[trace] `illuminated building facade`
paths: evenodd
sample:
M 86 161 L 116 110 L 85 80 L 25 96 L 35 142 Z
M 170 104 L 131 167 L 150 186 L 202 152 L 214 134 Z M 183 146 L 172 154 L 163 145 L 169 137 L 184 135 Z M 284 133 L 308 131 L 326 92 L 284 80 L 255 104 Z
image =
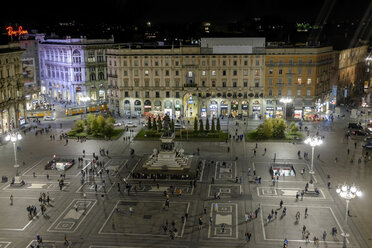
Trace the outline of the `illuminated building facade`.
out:
M 297 46 L 299 47 L 271 46 L 270 44 L 266 47 L 265 90 L 266 102 L 265 117 L 281 117 L 285 111 L 284 104 L 280 103 L 281 98 L 290 98 L 294 101 L 287 105 L 287 116 L 291 116 L 300 119 L 319 112 L 326 113 L 329 108 L 329 98 L 332 88 L 330 80 L 334 58 L 334 53 L 332 47 L 319 47 Z
M 191 117 L 248 116 L 260 116 L 264 107 L 265 38 L 206 38 L 201 40 L 201 44 L 196 46 L 164 47 L 154 47 L 119 45 L 107 51 L 108 67 L 108 94 L 110 108 L 114 113 L 126 116 L 131 115 L 159 115 L 168 114 L 175 117 Z
M 101 102 L 106 100 L 107 88 L 107 74 L 106 49 L 110 48 L 114 44 L 114 39 L 86 39 L 86 37 L 76 38 L 72 38 L 69 36 L 64 39 L 47 39 L 40 41 L 39 48 L 41 87 L 41 93 L 58 100 L 81 104 L 79 99 L 84 96 L 89 97 L 92 102 Z
M 4 133 L 16 128 L 25 123 L 25 105 L 24 90 L 21 55 L 23 53 L 18 44 L 9 43 L 11 44 L 0 46 L 0 86 L 1 84 L 0 93 L 0 112 L 1 110 L 0 132 L 4 134 Z

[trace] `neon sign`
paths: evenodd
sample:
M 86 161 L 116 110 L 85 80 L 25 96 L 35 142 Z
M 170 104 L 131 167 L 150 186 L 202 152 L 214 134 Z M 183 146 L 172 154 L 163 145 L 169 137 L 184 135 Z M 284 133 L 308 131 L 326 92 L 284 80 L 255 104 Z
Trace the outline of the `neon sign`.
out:
M 23 30 L 23 27 L 21 26 L 18 27 L 18 30 L 13 30 L 13 27 L 12 26 L 8 26 L 7 28 L 6 26 L 7 33 L 8 31 L 8 36 L 12 36 L 15 35 L 15 36 L 24 34 L 28 34 L 28 31 L 27 30 Z

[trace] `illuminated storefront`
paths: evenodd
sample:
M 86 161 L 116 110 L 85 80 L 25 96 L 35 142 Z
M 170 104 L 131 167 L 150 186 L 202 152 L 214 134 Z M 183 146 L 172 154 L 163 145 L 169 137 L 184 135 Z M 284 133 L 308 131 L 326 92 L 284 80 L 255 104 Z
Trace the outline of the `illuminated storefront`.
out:
M 294 118 L 297 119 L 302 119 L 302 116 L 303 112 L 302 108 L 295 108 L 294 113 Z
M 228 106 L 227 101 L 221 101 L 220 107 L 221 111 L 221 116 L 228 116 Z
M 259 100 L 254 100 L 252 107 L 252 115 L 254 118 L 258 118 L 260 114 L 261 111 L 260 102 Z
M 232 101 L 231 104 L 231 115 L 234 117 L 238 115 L 238 110 L 239 106 L 237 101 Z
M 184 110 L 185 117 L 194 117 L 198 115 L 198 98 L 197 96 L 190 93 L 187 93 L 184 97 L 184 104 L 185 112 Z
M 136 100 L 134 103 L 134 109 L 135 115 L 140 116 L 141 116 L 141 108 L 142 110 L 141 106 L 141 102 L 140 100 Z
M 172 102 L 170 100 L 166 100 L 164 106 L 164 113 L 165 115 L 169 115 L 171 118 L 173 114 L 172 106 Z
M 276 107 L 275 117 L 278 118 L 283 118 L 283 113 L 284 115 L 283 111 L 283 107 Z
M 124 103 L 124 115 L 129 116 L 131 116 L 131 109 L 130 102 L 129 100 L 125 100 Z
M 242 115 L 244 116 L 248 116 L 249 114 L 249 105 L 247 101 L 243 101 L 242 104 Z
M 211 101 L 211 102 L 209 106 L 210 114 L 211 118 L 214 117 L 218 117 L 218 106 L 217 101 Z
M 267 118 L 273 118 L 274 116 L 274 107 L 266 107 L 265 116 Z
M 181 115 L 181 107 L 180 102 L 181 101 L 177 100 L 175 102 L 175 114 L 176 118 L 179 118 Z
M 144 114 L 147 115 L 148 115 L 148 114 L 152 109 L 151 101 L 150 100 L 146 100 L 144 103 Z

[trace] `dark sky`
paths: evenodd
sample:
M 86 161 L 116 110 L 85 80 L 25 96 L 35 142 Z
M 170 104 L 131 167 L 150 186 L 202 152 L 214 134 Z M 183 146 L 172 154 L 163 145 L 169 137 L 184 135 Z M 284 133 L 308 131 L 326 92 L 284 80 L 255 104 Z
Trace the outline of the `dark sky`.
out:
M 319 13 L 324 3 L 336 1 L 332 12 L 332 18 L 352 18 L 361 17 L 368 5 L 369 1 L 365 0 L 349 1 L 351 0 L 306 0 L 294 1 L 278 0 L 274 1 L 270 0 L 223 0 L 205 1 L 201 0 L 197 1 L 193 0 L 186 1 L 152 0 L 153 1 L 106 0 L 99 2 L 93 0 L 87 1 L 74 0 L 50 1 L 40 0 L 30 1 L 19 1 L 7 1 L 1 4 L 0 15 L 0 20 L 3 24 L 8 22 L 21 21 L 29 22 L 32 21 L 45 23 L 59 21 L 69 21 L 73 19 L 83 22 L 111 22 L 127 24 L 140 24 L 145 22 L 145 20 L 151 20 L 154 24 L 171 23 L 184 23 L 197 22 L 208 20 L 222 22 L 229 22 L 243 20 L 249 17 L 272 16 L 280 17 L 285 20 L 315 20 Z

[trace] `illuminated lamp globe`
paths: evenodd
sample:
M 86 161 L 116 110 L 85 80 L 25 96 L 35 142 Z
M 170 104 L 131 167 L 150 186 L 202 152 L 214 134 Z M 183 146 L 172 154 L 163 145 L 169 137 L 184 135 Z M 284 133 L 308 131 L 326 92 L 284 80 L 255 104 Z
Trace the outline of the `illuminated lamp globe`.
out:
M 345 185 L 344 184 L 341 188 L 342 191 L 345 192 L 347 191 L 347 186 Z
M 359 190 L 356 192 L 356 194 L 359 198 L 360 197 L 364 194 Z

